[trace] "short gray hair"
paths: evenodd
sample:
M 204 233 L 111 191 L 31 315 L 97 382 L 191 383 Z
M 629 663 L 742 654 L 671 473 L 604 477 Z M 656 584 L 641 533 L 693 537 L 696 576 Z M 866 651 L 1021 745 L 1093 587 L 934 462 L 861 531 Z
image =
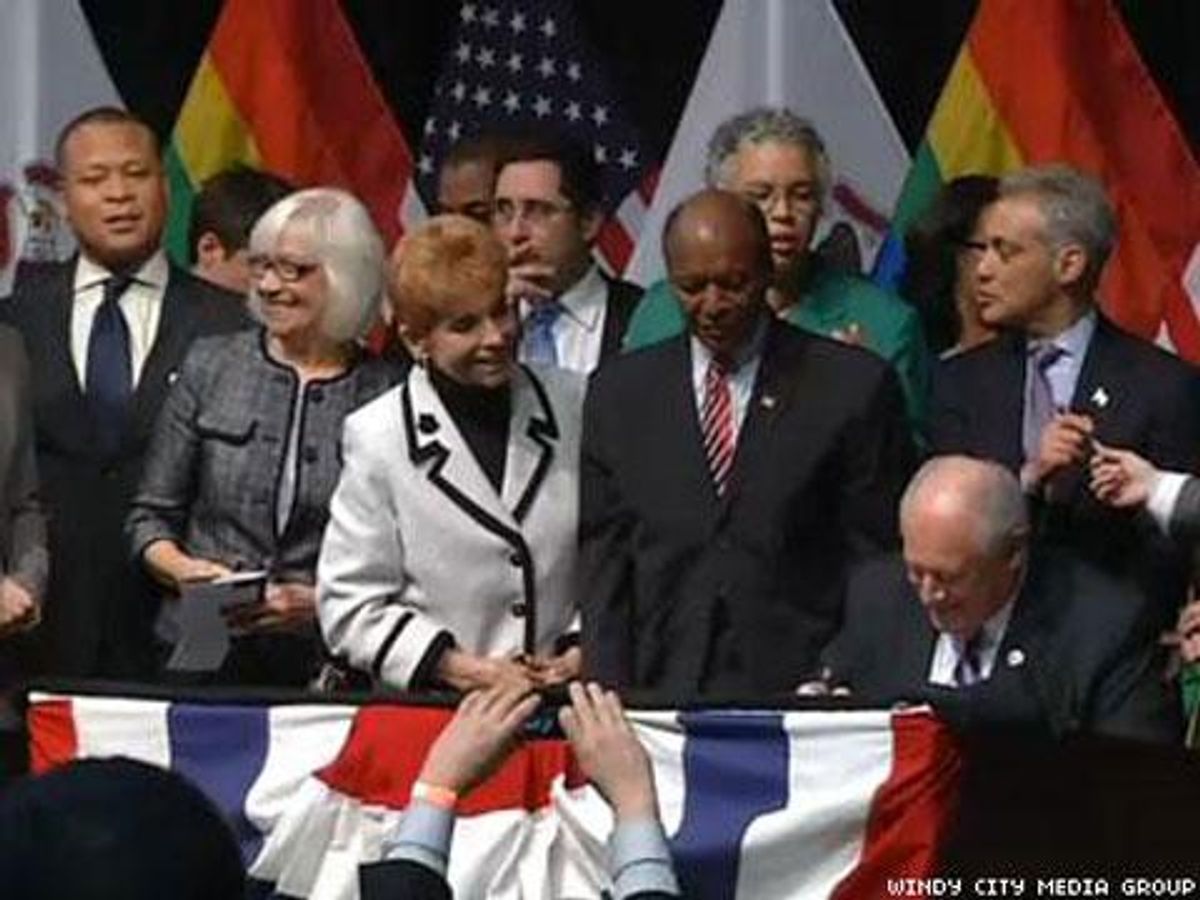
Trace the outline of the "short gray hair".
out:
M 795 145 L 804 148 L 809 154 L 815 169 L 817 195 L 823 206 L 832 182 L 831 165 L 822 139 L 814 124 L 785 107 L 763 107 L 755 108 L 727 119 L 716 128 L 709 142 L 705 174 L 708 186 L 727 188 L 729 180 L 728 161 L 746 145 L 773 142 Z
M 339 341 L 349 341 L 364 335 L 380 312 L 384 280 L 384 244 L 364 205 L 347 191 L 328 187 L 316 187 L 295 192 L 274 204 L 256 222 L 250 234 L 249 249 L 250 255 L 271 255 L 284 229 L 295 227 L 304 230 L 311 239 L 313 256 L 323 269 L 330 289 L 322 329 L 329 338 Z M 250 292 L 249 305 L 252 312 L 261 319 L 261 301 L 256 286 Z
M 1001 555 L 1016 549 L 1023 544 L 1029 533 L 1029 521 L 1026 500 L 1017 478 L 1007 469 L 995 462 L 965 456 L 947 455 L 930 458 L 920 467 L 907 486 L 900 501 L 900 518 L 902 522 L 908 517 L 914 504 L 926 492 L 936 491 L 952 495 L 955 502 L 964 509 L 971 511 L 980 551 L 989 556 Z
M 1053 252 L 1069 244 L 1077 244 L 1083 248 L 1087 257 L 1087 276 L 1093 284 L 1098 279 L 1115 243 L 1117 228 L 1114 212 L 1102 185 L 1096 179 L 1062 163 L 1026 167 L 1007 174 L 1001 178 L 998 188 L 998 198 L 1031 197 L 1037 204 L 1045 221 L 1046 242 Z

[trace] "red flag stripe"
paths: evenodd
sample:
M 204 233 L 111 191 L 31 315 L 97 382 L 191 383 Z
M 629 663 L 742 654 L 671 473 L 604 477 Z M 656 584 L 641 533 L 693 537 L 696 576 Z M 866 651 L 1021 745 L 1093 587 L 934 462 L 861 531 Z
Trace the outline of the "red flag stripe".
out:
M 255 138 L 265 166 L 304 183 L 335 184 L 352 191 L 364 200 L 389 243 L 401 234 L 399 215 L 413 160 L 403 136 L 377 86 L 336 0 L 229 0 L 220 18 L 208 50 L 231 100 Z
M 887 880 L 929 877 L 936 872 L 939 848 L 949 828 L 956 805 L 961 762 L 959 747 L 949 730 L 930 714 L 898 714 L 892 717 L 893 739 L 892 768 L 888 779 L 880 786 L 871 804 L 863 847 L 858 866 L 837 886 L 830 900 L 856 900 L 867 897 L 888 897 Z
M 365 707 L 356 714 L 349 738 L 336 760 L 316 774 L 330 788 L 362 802 L 400 809 L 409 804 L 411 787 L 419 773 L 430 746 L 454 711 L 434 708 Z M 466 815 L 513 809 L 539 810 L 549 804 L 551 782 L 565 772 L 569 788 L 585 783 L 570 757 L 568 746 L 563 740 L 537 740 L 526 743 L 513 753 L 494 775 L 460 801 L 459 812 Z
M 33 773 L 40 774 L 71 761 L 78 755 L 78 740 L 74 719 L 73 707 L 70 700 L 62 699 L 31 704 L 27 713 L 27 725 L 30 737 L 30 766 Z

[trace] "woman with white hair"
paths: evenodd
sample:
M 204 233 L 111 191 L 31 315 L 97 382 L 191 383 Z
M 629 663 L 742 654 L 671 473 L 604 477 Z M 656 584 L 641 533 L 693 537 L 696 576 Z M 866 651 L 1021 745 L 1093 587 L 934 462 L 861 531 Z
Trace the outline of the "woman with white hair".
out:
M 174 594 L 187 582 L 207 580 L 239 570 L 266 570 L 269 576 L 262 603 L 231 613 L 230 622 L 237 635 L 218 680 L 235 683 L 304 685 L 320 665 L 313 584 L 319 547 L 341 466 L 337 445 L 346 414 L 395 383 L 400 373 L 393 367 L 364 357 L 357 339 L 369 328 L 381 304 L 384 254 L 382 242 L 362 204 L 344 191 L 316 187 L 292 194 L 272 206 L 253 227 L 249 248 L 253 282 L 249 305 L 261 329 L 200 340 L 193 345 L 165 404 L 127 525 L 133 551 L 156 580 Z M 169 643 L 175 638 L 178 601 L 167 600 L 159 621 L 158 635 Z

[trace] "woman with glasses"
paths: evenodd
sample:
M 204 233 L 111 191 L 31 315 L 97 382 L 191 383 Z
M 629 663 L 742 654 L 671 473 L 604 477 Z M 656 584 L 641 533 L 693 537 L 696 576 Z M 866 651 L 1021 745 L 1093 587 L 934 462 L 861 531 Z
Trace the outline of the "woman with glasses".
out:
M 330 648 L 385 687 L 407 689 L 446 687 L 464 691 L 505 683 L 525 688 L 570 680 L 578 674 L 580 655 L 573 639 L 580 430 L 584 384 L 580 375 L 555 368 L 533 369 L 515 363 L 518 321 L 506 293 L 506 249 L 487 227 L 462 216 L 440 216 L 405 237 L 393 257 L 388 277 L 399 330 L 418 361 L 402 384 L 346 419 L 343 473 L 333 500 L 319 567 L 319 610 L 322 629 Z
M 235 640 L 217 680 L 230 683 L 302 685 L 310 681 L 320 664 L 313 584 L 320 541 L 341 467 L 338 443 L 344 417 L 399 379 L 396 368 L 364 357 L 358 341 L 376 318 L 382 294 L 383 246 L 366 210 L 354 197 L 340 190 L 319 188 L 295 192 L 272 206 L 253 227 L 249 250 L 253 280 L 249 307 L 262 326 L 256 330 L 195 342 L 164 405 L 128 523 L 132 548 L 151 576 L 174 595 L 188 582 L 208 580 L 241 570 L 265 570 L 268 578 L 261 599 L 227 614 Z M 178 599 L 166 600 L 159 621 L 159 636 L 169 643 L 178 637 Z

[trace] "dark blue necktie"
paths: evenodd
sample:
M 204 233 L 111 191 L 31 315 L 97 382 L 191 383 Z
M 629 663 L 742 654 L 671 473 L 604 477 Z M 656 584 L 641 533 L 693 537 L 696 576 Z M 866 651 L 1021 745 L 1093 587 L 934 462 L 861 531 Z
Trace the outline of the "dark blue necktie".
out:
M 103 298 L 94 318 L 89 338 L 86 378 L 86 396 L 95 426 L 99 449 L 106 454 L 113 454 L 119 449 L 126 425 L 132 391 L 132 368 L 129 330 L 119 303 L 120 298 L 134 281 L 127 276 L 112 276 L 103 283 Z

